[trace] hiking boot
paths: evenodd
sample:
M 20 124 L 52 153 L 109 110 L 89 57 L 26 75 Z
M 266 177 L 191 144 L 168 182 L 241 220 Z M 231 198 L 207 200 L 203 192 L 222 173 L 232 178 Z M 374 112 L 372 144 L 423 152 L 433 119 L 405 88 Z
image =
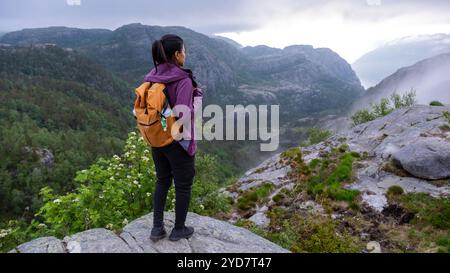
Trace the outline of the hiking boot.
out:
M 184 238 L 187 239 L 191 237 L 194 232 L 194 228 L 193 227 L 185 226 L 184 227 L 180 229 L 176 228 L 173 229 L 169 237 L 169 240 L 173 241 L 177 241 Z
M 150 239 L 154 242 L 155 242 L 165 237 L 166 236 L 166 232 L 164 226 L 160 226 L 162 227 L 153 227 L 151 231 L 151 234 Z

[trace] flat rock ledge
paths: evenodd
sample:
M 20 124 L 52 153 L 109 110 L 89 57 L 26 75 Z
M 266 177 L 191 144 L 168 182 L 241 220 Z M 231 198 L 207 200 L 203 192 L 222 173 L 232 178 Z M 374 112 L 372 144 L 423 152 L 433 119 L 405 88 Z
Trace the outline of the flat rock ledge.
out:
M 153 212 L 131 222 L 118 234 L 103 228 L 92 229 L 66 237 L 62 240 L 54 237 L 42 237 L 18 246 L 9 253 L 288 253 L 289 251 L 245 229 L 226 222 L 189 212 L 186 221 L 186 225 L 193 226 L 195 231 L 191 238 L 172 242 L 167 237 L 155 243 L 149 239 L 153 221 Z M 165 212 L 165 225 L 168 235 L 174 225 L 175 216 L 173 212 Z

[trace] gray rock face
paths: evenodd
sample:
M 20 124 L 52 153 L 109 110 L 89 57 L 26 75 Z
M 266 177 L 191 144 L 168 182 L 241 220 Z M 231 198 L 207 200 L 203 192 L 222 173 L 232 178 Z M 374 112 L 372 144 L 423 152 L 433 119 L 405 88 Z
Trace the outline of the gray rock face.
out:
M 66 237 L 62 240 L 52 237 L 43 237 L 18 246 L 9 252 L 30 253 L 142 253 L 285 253 L 290 252 L 277 245 L 243 228 L 232 225 L 228 223 L 193 213 L 188 213 L 186 225 L 194 227 L 195 231 L 191 238 L 172 242 L 167 237 L 155 243 L 149 239 L 153 221 L 153 212 L 129 223 L 118 236 L 110 230 L 99 228 L 82 232 Z M 174 225 L 174 212 L 165 212 L 165 224 L 166 230 L 169 234 Z
M 450 177 L 450 142 L 436 139 L 423 139 L 404 147 L 395 153 L 393 155 L 393 159 L 404 169 L 413 175 L 417 177 L 428 179 L 442 179 Z
M 17 247 L 14 250 L 10 251 L 11 253 L 15 252 L 24 253 L 63 253 L 65 252 L 65 248 L 63 244 L 60 240 L 55 237 L 43 237 L 34 240 L 28 243 L 23 244 Z
M 367 158 L 361 160 L 355 170 L 356 181 L 348 186 L 348 188 L 359 190 L 363 201 L 376 210 L 381 212 L 387 203 L 386 192 L 393 185 L 401 186 L 405 192 L 421 192 L 428 193 L 432 196 L 447 198 L 450 194 L 450 182 L 439 187 L 429 183 L 428 179 L 441 179 L 450 177 L 450 131 L 441 129 L 443 124 L 449 124 L 443 115 L 444 111 L 450 111 L 450 106 L 436 107 L 418 105 L 408 108 L 399 109 L 384 117 L 339 132 L 325 141 L 308 147 L 301 147 L 304 161 L 308 163 L 319 157 L 322 152 L 328 151 L 333 147 L 337 147 L 344 143 L 349 144 L 349 150 L 362 154 L 367 153 Z M 250 189 L 261 186 L 264 182 L 272 183 L 274 188 L 270 198 L 283 188 L 290 190 L 289 186 L 293 183 L 287 174 L 291 168 L 280 162 L 280 154 L 276 154 L 248 172 L 238 180 L 236 184 L 224 190 L 226 194 L 234 199 L 238 198 L 237 191 Z M 383 166 L 392 160 L 398 160 L 404 169 L 412 175 L 405 177 L 385 170 Z M 250 215 L 245 216 L 260 226 L 266 225 L 261 211 L 258 206 Z M 237 221 L 241 216 L 236 214 L 229 222 Z M 270 206 L 271 201 L 264 205 Z M 298 204 L 300 208 L 304 204 Z
M 48 149 L 42 148 L 33 148 L 26 146 L 28 147 L 24 147 L 24 151 L 28 153 L 32 153 L 36 155 L 39 159 L 40 162 L 44 167 L 51 168 L 54 166 L 54 156 L 52 152 Z

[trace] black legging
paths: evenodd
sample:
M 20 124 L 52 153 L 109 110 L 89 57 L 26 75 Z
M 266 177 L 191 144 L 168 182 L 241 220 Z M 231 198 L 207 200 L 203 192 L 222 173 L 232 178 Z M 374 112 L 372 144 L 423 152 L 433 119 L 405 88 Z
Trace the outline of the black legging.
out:
M 192 184 L 195 173 L 195 156 L 190 156 L 183 148 L 180 144 L 175 141 L 167 146 L 158 148 L 152 147 L 152 155 L 156 169 L 157 179 L 156 186 L 153 198 L 154 212 L 154 217 L 153 222 L 155 227 L 163 225 L 163 214 L 166 202 L 168 191 L 172 183 L 172 177 L 175 185 L 176 196 L 175 215 L 176 213 L 175 228 L 180 228 L 184 227 L 190 201 Z

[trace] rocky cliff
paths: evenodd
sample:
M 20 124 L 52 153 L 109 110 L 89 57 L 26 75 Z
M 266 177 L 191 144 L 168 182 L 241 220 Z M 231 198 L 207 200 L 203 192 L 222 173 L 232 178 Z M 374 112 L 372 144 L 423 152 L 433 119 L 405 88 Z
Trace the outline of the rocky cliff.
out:
M 133 253 L 241 253 L 245 252 L 256 253 L 282 253 L 288 251 L 271 242 L 260 237 L 243 228 L 234 226 L 228 223 L 193 213 L 188 214 L 186 224 L 194 227 L 195 233 L 191 238 L 173 242 L 165 238 L 155 243 L 149 239 L 152 226 L 153 214 L 151 213 L 129 223 L 124 227 L 121 233 L 116 234 L 109 230 L 101 228 L 89 230 L 65 237 L 61 240 L 54 237 L 47 237 L 39 238 L 27 243 L 18 246 L 10 253 Z M 174 224 L 174 213 L 165 212 L 165 227 L 169 234 Z
M 392 232 L 406 229 L 405 224 L 415 232 L 420 228 L 415 224 L 428 225 L 421 220 L 434 213 L 439 220 L 438 227 L 448 231 L 450 220 L 449 200 L 450 192 L 450 133 L 449 106 L 435 107 L 417 105 L 412 107 L 396 110 L 389 115 L 341 132 L 318 144 L 307 147 L 297 147 L 271 157 L 258 166 L 250 170 L 234 184 L 222 190 L 236 203 L 235 209 L 229 216 L 229 222 L 247 222 L 248 227 L 254 225 L 274 235 L 286 229 L 282 219 L 289 221 L 295 215 L 299 215 L 307 221 L 315 222 L 314 218 L 323 217 L 324 221 L 336 225 L 335 230 L 343 234 L 351 234 L 357 243 L 356 251 L 363 244 L 373 240 L 381 242 L 382 251 L 432 251 L 433 247 L 425 248 L 414 246 L 404 238 L 400 239 L 390 237 Z M 345 160 L 353 157 L 353 163 L 345 164 Z M 394 197 L 397 190 L 403 199 Z M 299 232 L 305 232 L 305 222 Z M 442 230 L 437 230 L 435 234 L 441 234 Z M 409 246 L 402 246 L 400 240 Z M 299 241 L 311 239 L 307 237 Z

